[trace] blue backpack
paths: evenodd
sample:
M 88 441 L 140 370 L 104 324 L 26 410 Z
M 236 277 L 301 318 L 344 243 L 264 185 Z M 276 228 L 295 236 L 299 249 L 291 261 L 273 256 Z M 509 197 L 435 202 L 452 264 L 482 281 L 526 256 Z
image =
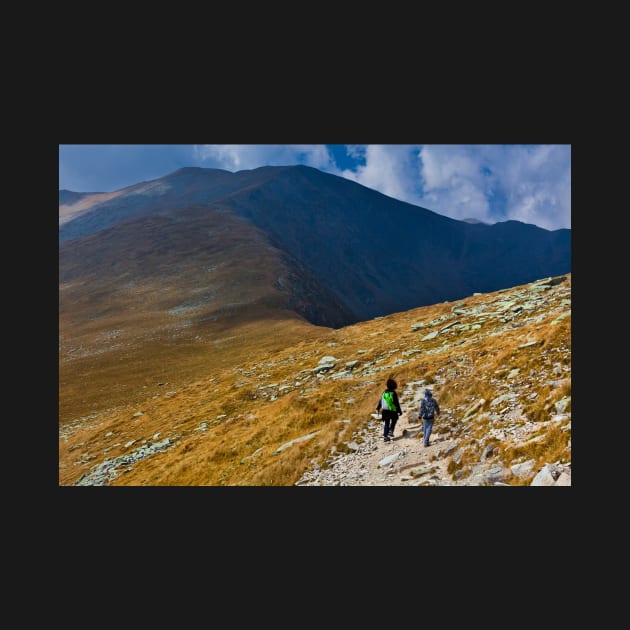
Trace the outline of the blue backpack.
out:
M 429 418 L 429 419 L 434 417 L 435 409 L 435 401 L 433 397 L 425 397 L 421 404 L 422 418 Z

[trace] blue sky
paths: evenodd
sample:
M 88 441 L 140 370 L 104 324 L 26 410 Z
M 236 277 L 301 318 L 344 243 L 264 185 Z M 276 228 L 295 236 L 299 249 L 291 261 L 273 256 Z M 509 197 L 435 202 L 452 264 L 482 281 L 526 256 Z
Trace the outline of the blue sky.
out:
M 458 145 L 454 144 L 410 145 L 359 144 L 349 145 L 277 145 L 273 144 L 235 145 L 154 145 L 59 145 L 59 188 L 80 192 L 110 192 L 144 181 L 161 177 L 185 166 L 219 168 L 234 172 L 269 165 L 305 164 L 354 181 L 394 198 L 420 206 L 455 219 L 473 218 L 489 223 L 513 219 L 552 230 L 571 227 L 571 145 Z

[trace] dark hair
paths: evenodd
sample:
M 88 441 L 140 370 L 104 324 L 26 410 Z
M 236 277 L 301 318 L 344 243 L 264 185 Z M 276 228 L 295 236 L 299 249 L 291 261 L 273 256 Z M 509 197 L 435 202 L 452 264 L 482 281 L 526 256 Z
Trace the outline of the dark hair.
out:
M 397 388 L 397 384 L 396 381 L 390 378 L 390 379 L 387 380 L 386 384 L 387 388 L 391 390 L 395 390 Z

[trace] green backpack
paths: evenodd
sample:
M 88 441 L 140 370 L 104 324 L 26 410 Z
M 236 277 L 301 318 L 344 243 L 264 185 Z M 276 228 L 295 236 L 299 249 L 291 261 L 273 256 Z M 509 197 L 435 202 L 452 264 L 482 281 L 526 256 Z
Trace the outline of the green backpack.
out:
M 392 411 L 396 411 L 396 406 L 394 400 L 394 393 L 391 391 L 387 390 L 383 392 L 383 398 L 388 408 Z

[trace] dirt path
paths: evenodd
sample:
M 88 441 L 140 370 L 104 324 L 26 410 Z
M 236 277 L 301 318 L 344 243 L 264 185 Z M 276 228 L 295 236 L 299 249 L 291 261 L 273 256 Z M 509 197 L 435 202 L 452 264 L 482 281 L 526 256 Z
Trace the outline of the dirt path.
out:
M 449 432 L 440 432 L 442 422 L 438 416 L 435 420 L 429 447 L 424 447 L 422 437 L 422 424 L 418 420 L 418 411 L 424 391 L 423 381 L 409 383 L 401 396 L 402 415 L 397 422 L 393 441 L 383 442 L 383 427 L 379 415 L 373 414 L 365 430 L 348 440 L 353 452 L 338 456 L 330 466 L 324 470 L 316 468 L 303 476 L 297 485 L 304 486 L 348 486 L 455 485 L 447 471 L 448 457 L 455 448 L 455 441 Z M 439 403 L 439 388 L 431 386 L 434 395 Z

